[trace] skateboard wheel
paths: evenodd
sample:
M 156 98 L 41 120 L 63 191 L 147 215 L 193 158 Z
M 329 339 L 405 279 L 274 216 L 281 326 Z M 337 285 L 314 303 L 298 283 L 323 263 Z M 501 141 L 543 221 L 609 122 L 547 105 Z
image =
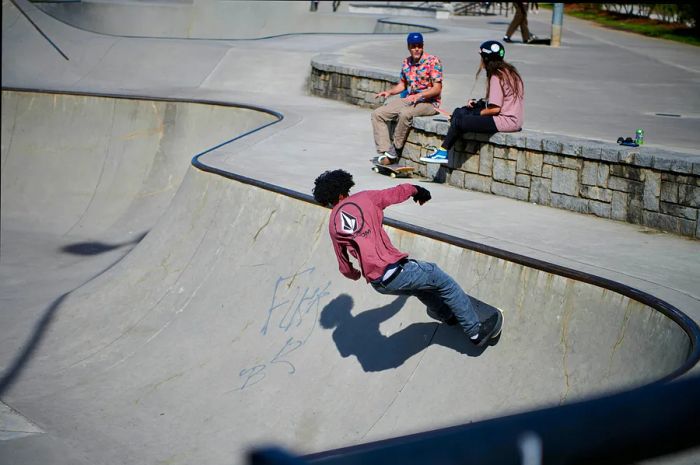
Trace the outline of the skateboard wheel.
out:
M 396 173 L 392 173 L 394 172 L 390 173 L 389 175 L 391 178 L 395 178 L 397 177 Z
M 379 169 L 376 167 L 372 167 L 372 169 L 375 173 L 379 173 Z

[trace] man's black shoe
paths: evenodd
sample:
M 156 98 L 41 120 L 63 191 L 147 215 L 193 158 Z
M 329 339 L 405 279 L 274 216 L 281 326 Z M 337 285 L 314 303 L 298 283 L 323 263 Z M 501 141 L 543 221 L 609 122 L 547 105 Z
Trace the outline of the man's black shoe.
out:
M 460 323 L 459 322 L 454 314 L 451 314 L 448 318 L 443 315 L 439 314 L 432 310 L 428 308 L 427 310 L 428 316 L 437 320 L 449 326 L 454 326 Z
M 477 347 L 481 347 L 489 341 L 499 336 L 501 332 L 503 321 L 503 313 L 496 308 L 497 312 L 489 317 L 481 323 L 477 337 L 471 340 Z

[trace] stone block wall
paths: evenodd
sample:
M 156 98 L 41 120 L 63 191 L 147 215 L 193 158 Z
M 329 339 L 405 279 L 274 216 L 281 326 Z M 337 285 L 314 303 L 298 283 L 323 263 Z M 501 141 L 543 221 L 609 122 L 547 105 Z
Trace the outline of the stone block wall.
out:
M 433 118 L 416 118 L 414 126 L 403 152 L 403 163 L 416 168 L 422 175 L 443 181 L 455 187 L 485 192 L 530 202 L 650 227 L 689 237 L 700 237 L 698 214 L 700 207 L 700 160 L 691 161 L 696 157 L 639 148 L 620 148 L 616 145 L 560 136 L 566 144 L 556 142 L 558 136 L 534 131 L 523 131 L 513 134 L 466 134 L 455 145 L 447 165 L 425 164 L 418 159 L 429 152 L 428 147 L 440 145 L 447 130 L 447 123 L 436 122 Z
M 524 130 L 517 133 L 467 134 L 455 145 L 447 165 L 425 164 L 418 159 L 429 151 L 428 147 L 440 145 L 448 129 L 448 123 L 435 117 L 416 118 L 402 155 L 402 164 L 414 167 L 422 175 L 458 188 L 468 189 L 645 226 L 693 238 L 700 238 L 700 156 L 646 147 L 630 148 L 607 142 L 575 138 L 563 135 Z M 309 90 L 313 94 L 371 108 L 382 104 L 374 99 L 374 94 L 394 85 L 397 79 L 381 71 L 355 69 L 338 64 L 333 57 L 324 56 L 313 60 Z
M 338 56 L 333 55 L 321 55 L 311 60 L 311 74 L 308 84 L 308 89 L 311 94 L 323 97 L 341 101 L 368 108 L 376 108 L 383 103 L 381 99 L 374 99 L 375 95 L 394 86 L 398 81 L 398 76 L 393 76 L 385 72 L 376 70 L 361 70 L 337 63 Z

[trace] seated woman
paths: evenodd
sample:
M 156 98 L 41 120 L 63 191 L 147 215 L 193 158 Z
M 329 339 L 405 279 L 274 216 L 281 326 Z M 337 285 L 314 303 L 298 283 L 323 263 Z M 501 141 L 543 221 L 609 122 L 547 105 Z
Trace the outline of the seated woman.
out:
M 524 86 L 522 79 L 516 68 L 504 60 L 505 50 L 502 44 L 496 41 L 488 41 L 481 44 L 479 51 L 481 58 L 480 66 L 477 72 L 477 79 L 482 69 L 486 69 L 488 84 L 486 95 L 486 102 L 470 99 L 465 107 L 458 108 L 452 113 L 450 127 L 441 147 L 419 160 L 430 163 L 448 163 L 448 152 L 453 146 L 458 138 L 467 132 L 487 133 L 504 132 L 515 132 L 521 130 L 523 124 Z

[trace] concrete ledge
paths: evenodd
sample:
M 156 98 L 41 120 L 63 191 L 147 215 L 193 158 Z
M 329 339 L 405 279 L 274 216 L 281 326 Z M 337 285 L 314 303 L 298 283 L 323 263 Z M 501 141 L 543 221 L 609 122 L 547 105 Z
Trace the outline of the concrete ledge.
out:
M 414 6 L 410 5 L 394 4 L 388 2 L 383 4 L 379 3 L 351 3 L 349 6 L 349 13 L 381 14 L 421 17 L 427 17 L 441 19 L 448 19 L 453 11 L 452 5 L 446 5 L 439 4 L 429 7 Z
M 404 148 L 402 163 L 416 168 L 420 174 L 459 188 L 475 190 L 549 206 L 650 227 L 689 237 L 700 238 L 700 156 L 686 153 L 644 146 L 634 148 L 621 146 L 615 143 L 528 130 L 512 133 L 481 134 L 468 133 L 454 146 L 448 165 L 427 165 L 418 159 L 428 152 L 428 147 L 440 145 L 450 126 L 445 117 L 415 117 L 412 131 Z M 312 58 L 309 92 L 315 95 L 342 101 L 369 108 L 375 108 L 382 104 L 373 95 L 394 86 L 399 77 L 380 69 L 359 68 L 341 63 L 338 55 L 324 54 Z

